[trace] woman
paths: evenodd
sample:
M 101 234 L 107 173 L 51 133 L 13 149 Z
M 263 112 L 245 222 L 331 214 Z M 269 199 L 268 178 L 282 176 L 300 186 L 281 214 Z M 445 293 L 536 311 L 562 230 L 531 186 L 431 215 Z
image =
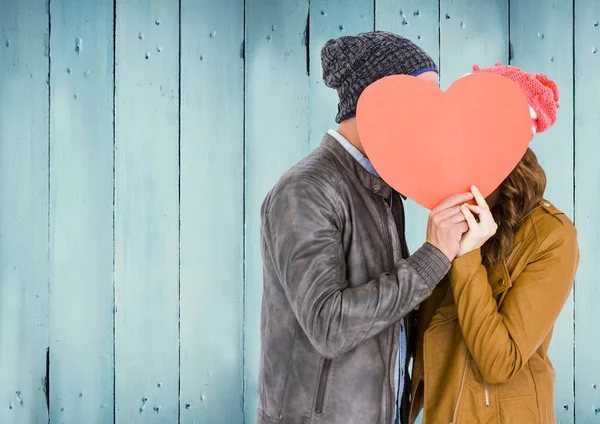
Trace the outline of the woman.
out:
M 565 214 L 543 199 L 546 177 L 533 152 L 529 148 L 520 162 L 495 193 L 484 199 L 477 189 L 472 189 L 478 205 L 463 205 L 462 210 L 470 229 L 463 237 L 459 254 L 446 278 L 419 308 L 418 343 L 413 370 L 410 423 L 414 423 L 420 409 L 424 409 L 424 424 L 501 423 L 529 424 L 536 423 L 555 423 L 553 397 L 554 371 L 547 354 L 554 324 L 571 290 L 578 261 L 576 230 Z M 493 72 L 507 76 L 519 84 L 525 93 L 531 105 L 534 133 L 545 131 L 555 122 L 558 103 L 558 91 L 554 83 L 544 76 L 526 73 L 515 67 L 497 65 L 486 69 L 474 68 L 474 72 Z

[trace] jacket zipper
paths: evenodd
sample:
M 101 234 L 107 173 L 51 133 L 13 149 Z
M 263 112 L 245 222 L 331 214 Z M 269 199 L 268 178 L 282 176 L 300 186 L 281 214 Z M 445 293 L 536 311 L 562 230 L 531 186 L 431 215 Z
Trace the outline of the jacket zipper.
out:
M 452 420 L 449 424 L 456 424 L 457 414 L 458 416 L 458 410 L 460 403 L 461 399 L 468 370 L 470 363 L 470 355 L 468 354 L 465 362 L 465 366 L 464 368 L 459 391 L 455 405 Z
M 390 422 L 390 419 L 387 414 L 389 410 L 395 411 L 394 396 L 395 398 L 394 389 L 395 385 L 393 381 L 393 377 L 390 376 L 388 372 L 389 383 L 388 400 L 388 404 L 385 409 L 385 423 Z M 392 376 L 395 375 L 394 370 L 395 365 L 394 354 L 394 349 L 392 348 L 395 331 L 394 332 L 395 325 L 390 327 L 390 336 L 388 342 L 390 353 L 388 360 L 390 365 L 390 371 Z
M 514 258 L 521 248 L 523 244 L 523 242 L 519 242 L 514 246 L 512 251 L 506 261 L 506 263 L 507 265 L 511 263 L 512 259 Z
M 332 362 L 331 359 L 326 358 L 323 363 L 317 393 L 317 397 L 315 407 L 315 411 L 317 414 L 321 414 L 323 410 L 325 396 L 326 392 L 327 382 Z
M 385 210 L 384 215 L 385 226 L 387 230 L 385 232 L 391 251 L 391 266 L 395 266 L 396 259 L 394 256 L 394 244 L 392 230 L 396 227 L 391 207 L 392 206 L 387 204 L 386 200 L 382 198 L 383 206 Z M 392 377 L 390 377 L 390 389 L 387 397 L 389 406 L 385 408 L 386 414 L 384 422 L 389 422 L 390 420 L 387 415 L 389 410 L 391 409 L 392 415 L 395 410 L 394 399 L 395 396 L 394 391 L 395 384 Z M 390 369 L 392 370 L 392 364 L 395 364 L 393 353 L 394 349 L 392 349 L 393 342 L 393 338 L 395 334 L 394 327 L 393 325 L 390 330 L 392 338 L 388 342 L 390 351 L 389 360 Z M 390 226 L 390 219 L 392 225 Z M 393 376 L 396 373 L 392 373 Z
M 485 397 L 485 406 L 489 408 L 490 406 L 490 400 L 489 395 L 487 382 L 484 379 Z

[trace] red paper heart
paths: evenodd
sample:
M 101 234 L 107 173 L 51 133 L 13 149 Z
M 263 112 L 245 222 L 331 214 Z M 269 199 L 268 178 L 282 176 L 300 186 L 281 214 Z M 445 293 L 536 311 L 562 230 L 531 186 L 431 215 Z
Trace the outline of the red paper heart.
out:
M 517 84 L 504 76 L 484 73 L 468 75 L 456 81 L 444 92 L 430 82 L 410 76 L 396 75 L 383 78 L 366 88 L 359 99 L 357 107 L 357 123 L 360 139 L 366 154 L 381 177 L 397 191 L 427 208 L 432 209 L 448 196 L 469 190 L 471 185 L 476 185 L 485 197 L 493 192 L 511 172 L 523 156 L 532 137 L 532 122 L 526 97 Z

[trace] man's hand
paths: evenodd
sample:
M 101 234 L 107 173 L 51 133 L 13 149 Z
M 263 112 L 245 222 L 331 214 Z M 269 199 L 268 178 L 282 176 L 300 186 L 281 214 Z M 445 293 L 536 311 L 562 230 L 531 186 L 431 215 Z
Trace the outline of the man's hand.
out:
M 473 194 L 468 192 L 454 195 L 444 200 L 435 208 L 431 211 L 428 222 L 427 235 L 426 241 L 433 245 L 446 255 L 450 261 L 454 260 L 458 253 L 462 236 L 469 228 L 464 215 L 461 210 L 461 205 L 473 198 Z

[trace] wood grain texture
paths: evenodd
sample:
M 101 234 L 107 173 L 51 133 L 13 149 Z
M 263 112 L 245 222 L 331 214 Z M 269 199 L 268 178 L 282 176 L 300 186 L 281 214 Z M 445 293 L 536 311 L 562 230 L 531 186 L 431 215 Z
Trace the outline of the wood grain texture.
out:
M 547 1 L 542 8 L 534 2 L 511 1 L 510 39 L 513 47 L 513 56 L 511 64 L 521 67 L 527 71 L 546 74 L 558 84 L 561 93 L 560 106 L 557 123 L 548 132 L 536 135 L 531 145 L 548 177 L 548 185 L 545 197 L 572 218 L 573 212 L 573 48 L 572 26 L 573 7 L 573 0 Z M 556 324 L 549 354 L 556 370 L 555 407 L 558 420 L 563 423 L 573 423 L 573 348 L 573 298 L 571 294 Z
M 50 327 L 52 336 L 50 342 L 50 422 L 65 422 L 108 423 L 113 418 L 113 235 L 113 4 L 99 1 L 82 3 L 78 8 L 66 0 L 51 2 L 52 32 L 51 90 L 50 221 Z
M 434 2 L 411 0 L 308 1 L 226 0 L 117 0 L 116 41 L 113 37 L 113 1 L 20 0 L 0 2 L 0 191 L 4 200 L 0 223 L 0 423 L 113 423 L 113 412 L 117 423 L 254 423 L 258 401 L 262 267 L 260 252 L 260 207 L 267 191 L 288 168 L 319 144 L 326 129 L 336 127 L 337 94 L 322 83 L 320 49 L 327 39 L 375 29 L 394 31 L 420 44 L 440 65 L 442 89 L 477 65 L 484 66 L 508 62 L 510 38 L 513 64 L 557 80 L 561 91 L 559 121 L 548 133 L 537 135 L 532 145 L 548 175 L 547 198 L 577 222 L 581 257 L 575 293 L 569 298 L 555 329 L 550 355 L 556 370 L 556 407 L 559 423 L 591 423 L 600 420 L 600 368 L 594 355 L 600 343 L 596 257 L 600 254 L 599 222 L 594 212 L 600 207 L 598 134 L 600 130 L 600 5 L 594 0 L 549 0 L 543 3 L 521 0 L 442 0 Z M 427 211 L 411 201 L 406 202 L 407 238 L 412 251 L 424 241 Z M 113 141 L 113 81 L 116 85 L 116 136 Z M 44 391 L 49 347 L 49 409 Z M 117 66 L 113 77 L 113 44 L 117 45 Z
M 244 63 L 243 54 L 244 26 L 244 0 L 183 0 L 181 12 L 182 25 L 181 72 L 182 101 L 181 118 L 181 423 L 202 423 L 225 424 L 243 422 L 243 320 L 244 142 L 243 135 L 244 113 Z
M 179 349 L 178 323 L 179 307 L 179 209 L 178 205 L 179 151 L 178 145 L 179 127 L 179 19 L 178 2 L 173 0 L 130 0 L 117 2 L 116 19 L 116 100 L 115 251 L 116 329 L 115 340 L 116 392 L 115 397 L 116 419 L 117 423 L 169 423 L 178 421 Z
M 255 423 L 258 400 L 258 378 L 260 343 L 260 318 L 262 291 L 262 265 L 260 249 L 260 208 L 266 194 L 286 170 L 309 152 L 309 111 L 308 106 L 309 84 L 307 72 L 307 52 L 304 39 L 308 13 L 308 0 L 297 0 L 286 2 L 273 2 L 266 0 L 246 0 L 246 113 L 245 117 L 246 179 L 245 219 L 246 233 L 245 275 L 245 424 Z
M 593 0 L 577 0 L 575 4 L 575 100 L 575 221 L 578 232 L 580 259 L 575 292 L 575 380 L 576 384 L 575 397 L 575 423 L 600 423 L 600 365 L 597 352 L 600 345 L 600 332 L 597 327 L 600 320 L 600 310 L 597 303 L 600 298 L 600 286 L 598 282 L 598 258 L 600 254 L 600 223 L 597 212 L 600 208 L 600 146 L 599 142 L 600 126 L 600 86 L 597 79 L 600 74 L 600 3 Z
M 0 216 L 0 422 L 4 424 L 40 424 L 49 422 L 45 395 L 46 359 L 48 343 L 48 133 L 49 117 L 48 76 L 49 18 L 46 0 L 24 0 L 17 2 L 0 1 L 0 191 L 3 200 Z
M 441 41 L 440 50 L 441 86 L 444 90 L 457 79 L 470 72 L 475 63 L 482 67 L 491 66 L 497 62 L 508 63 L 508 0 L 490 0 L 483 2 L 472 0 L 463 0 L 458 2 L 453 0 L 440 0 L 440 21 Z
M 418 0 L 407 0 L 403 1 L 393 0 L 376 0 L 376 20 L 375 24 L 377 30 L 390 31 L 408 38 L 422 48 L 439 64 L 439 2 L 425 2 Z
M 308 42 L 310 47 L 310 138 L 311 148 L 318 147 L 328 129 L 336 129 L 338 125 L 335 121 L 338 108 L 338 95 L 336 90 L 325 86 L 322 79 L 321 50 L 323 46 L 329 39 L 336 38 L 346 35 L 353 35 L 363 32 L 374 30 L 374 0 L 361 0 L 350 2 L 339 0 L 332 1 L 328 0 L 311 0 L 310 5 L 309 34 Z
M 399 2 L 395 0 L 376 0 L 376 29 L 390 31 L 408 38 L 426 51 L 439 66 L 439 2 L 424 2 L 417 0 L 412 0 Z M 406 226 L 406 238 L 410 250 L 414 251 L 425 242 L 427 223 L 429 211 L 410 199 L 404 202 Z

